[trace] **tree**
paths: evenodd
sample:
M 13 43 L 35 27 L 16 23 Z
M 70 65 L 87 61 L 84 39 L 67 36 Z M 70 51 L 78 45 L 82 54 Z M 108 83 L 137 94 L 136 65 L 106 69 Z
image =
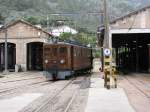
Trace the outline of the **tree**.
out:
M 29 17 L 25 17 L 24 20 L 27 21 L 32 24 L 35 25 L 40 23 L 39 19 L 36 17 L 31 17 L 33 16 Z
M 4 24 L 5 19 L 2 15 L 1 13 L 0 15 L 0 24 Z
M 73 35 L 70 33 L 63 33 L 60 35 L 60 39 L 64 41 L 66 40 L 70 40 L 70 39 Z

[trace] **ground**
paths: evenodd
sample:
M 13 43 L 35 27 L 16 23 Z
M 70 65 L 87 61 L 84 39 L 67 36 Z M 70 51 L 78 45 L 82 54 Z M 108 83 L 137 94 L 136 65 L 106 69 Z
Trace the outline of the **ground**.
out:
M 43 75 L 42 72 L 27 72 L 23 73 L 11 74 L 0 79 L 0 88 L 1 86 L 0 93 L 0 110 L 3 112 L 19 112 L 17 111 L 24 112 L 35 112 L 33 111 L 40 112 L 62 112 L 64 111 L 69 112 L 67 111 L 74 112 L 83 112 L 86 105 L 86 103 L 88 95 L 88 90 L 90 77 L 88 75 L 86 76 L 80 76 L 76 78 L 72 78 L 68 80 L 63 80 L 52 82 L 54 81 L 47 81 Z
M 119 87 L 122 87 L 125 91 L 128 97 L 129 101 L 132 106 L 136 111 L 137 112 L 149 112 L 150 108 L 150 75 L 148 74 L 141 74 L 135 73 L 137 74 L 132 74 L 121 76 L 119 78 L 119 82 L 118 80 Z
M 84 112 L 86 111 L 89 100 L 90 89 L 94 87 L 91 86 L 94 80 L 98 78 L 102 81 L 101 76 L 102 73 L 99 72 L 99 59 L 97 59 L 94 63 L 94 67 L 92 75 L 85 75 L 77 77 L 72 78 L 68 80 L 51 81 L 47 81 L 42 72 L 32 72 L 12 73 L 8 75 L 4 76 L 3 75 L 0 79 L 0 111 L 3 112 Z M 146 74 L 130 74 L 128 75 L 120 75 L 118 78 L 118 88 L 122 88 L 126 95 L 130 105 L 131 105 L 136 112 L 149 112 L 150 108 L 150 75 Z M 98 97 L 102 95 L 102 93 L 98 93 Z M 99 85 L 103 87 L 103 84 Z M 112 92 L 112 90 L 109 91 Z

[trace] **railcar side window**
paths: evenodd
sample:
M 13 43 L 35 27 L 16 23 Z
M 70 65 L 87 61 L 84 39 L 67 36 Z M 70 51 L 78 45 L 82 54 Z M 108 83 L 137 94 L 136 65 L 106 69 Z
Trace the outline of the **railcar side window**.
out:
M 88 50 L 86 50 L 86 57 L 88 57 Z
M 81 50 L 79 49 L 77 49 L 77 57 L 80 57 L 81 55 Z
M 80 47 L 78 54 L 79 52 L 78 56 L 81 57 L 82 55 L 82 49 Z
M 44 54 L 47 55 L 49 55 L 51 53 L 50 48 L 45 48 L 44 50 Z
M 82 51 L 84 50 L 80 49 L 79 56 L 82 56 Z
M 88 57 L 91 57 L 91 52 L 92 51 L 88 50 Z
M 68 53 L 67 52 L 67 48 L 65 47 L 60 47 L 59 49 L 59 53 L 62 54 Z
M 77 51 L 78 50 L 74 49 L 74 54 L 75 58 L 77 55 Z

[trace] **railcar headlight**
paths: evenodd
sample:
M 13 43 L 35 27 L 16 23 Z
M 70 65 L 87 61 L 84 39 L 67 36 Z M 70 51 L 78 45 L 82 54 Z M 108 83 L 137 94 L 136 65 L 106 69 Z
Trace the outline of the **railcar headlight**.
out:
M 61 62 L 59 63 L 64 64 L 65 62 L 65 60 L 63 59 L 59 61 Z
M 45 61 L 46 65 L 48 62 L 47 58 Z

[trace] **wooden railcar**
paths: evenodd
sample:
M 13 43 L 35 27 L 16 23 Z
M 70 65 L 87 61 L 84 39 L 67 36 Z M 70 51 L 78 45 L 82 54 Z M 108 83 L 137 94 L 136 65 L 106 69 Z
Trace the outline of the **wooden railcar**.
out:
M 83 71 L 90 71 L 92 68 L 93 57 L 92 54 L 92 49 L 90 48 L 77 45 L 70 44 L 64 43 L 58 43 L 56 44 L 44 44 L 43 51 L 43 57 L 44 73 L 49 80 L 64 79 L 76 73 L 76 72 Z

